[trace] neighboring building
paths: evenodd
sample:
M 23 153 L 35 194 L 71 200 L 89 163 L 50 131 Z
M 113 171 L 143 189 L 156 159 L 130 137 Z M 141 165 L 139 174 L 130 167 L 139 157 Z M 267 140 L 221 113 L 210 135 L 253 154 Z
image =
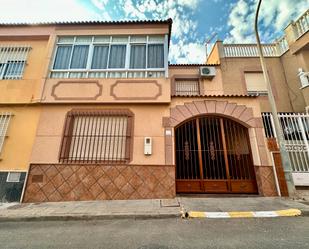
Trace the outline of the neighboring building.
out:
M 46 48 L 48 40 L 48 36 L 37 34 L 34 32 L 30 35 L 26 33 L 16 36 L 11 32 L 15 29 L 10 26 L 0 26 L 0 125 L 0 201 L 19 201 L 22 191 L 26 174 L 29 167 L 30 158 L 40 113 L 40 107 L 38 106 L 40 95 L 40 88 L 43 81 L 42 77 L 44 68 L 44 63 L 42 63 L 46 57 Z
M 287 147 L 292 165 L 295 184 L 299 186 L 309 186 L 309 76 L 309 9 L 302 16 L 288 25 L 285 30 L 285 35 L 274 43 L 262 45 L 265 57 L 277 107 L 284 132 Z M 242 94 L 259 95 L 260 104 L 267 138 L 271 138 L 275 137 L 267 95 L 267 88 L 264 80 L 257 49 L 256 44 L 224 44 L 220 41 L 217 41 L 210 54 L 207 60 L 208 63 L 219 63 L 222 70 L 224 91 L 228 93 L 232 93 L 237 92 Z
M 32 123 L 33 131 L 29 132 L 18 128 L 13 132 L 13 120 L 17 120 L 18 112 L 11 118 L 12 130 L 8 126 L 3 148 L 12 154 L 28 150 L 22 170 L 28 171 L 23 198 L 24 202 L 119 199 L 172 198 L 178 193 L 217 193 L 258 194 L 264 196 L 273 196 L 277 194 L 271 154 L 268 150 L 261 113 L 266 111 L 267 103 L 264 97 L 248 92 L 243 87 L 246 81 L 259 81 L 260 69 L 247 76 L 243 72 L 228 79 L 227 70 L 230 64 L 223 64 L 222 56 L 217 55 L 218 61 L 201 64 L 168 64 L 168 52 L 172 23 L 171 19 L 162 21 L 78 22 L 29 25 L 20 24 L 0 26 L 0 41 L 9 38 L 13 40 L 42 40 L 43 51 L 32 44 L 24 77 L 28 69 L 36 67 L 38 82 L 33 89 L 32 105 L 24 103 L 20 104 L 25 116 L 20 115 L 20 126 L 24 125 L 24 119 Z M 5 81 L 8 89 L 14 84 L 16 92 L 21 90 L 14 80 Z M 6 153 L 3 153 L 3 160 L 0 164 L 1 170 L 10 171 L 10 166 L 3 165 Z M 290 111 L 293 105 L 282 101 L 283 111 Z M 4 99 L 5 112 L 11 111 L 8 99 Z M 11 138 L 19 141 L 18 146 L 8 144 Z M 26 134 L 28 139 L 19 140 L 19 133 Z M 215 57 L 216 45 L 210 58 Z M 31 56 L 36 59 L 31 66 Z M 29 88 L 22 97 L 26 99 Z M 278 89 L 283 93 L 288 95 L 284 89 Z M 13 163 L 20 165 L 16 159 Z

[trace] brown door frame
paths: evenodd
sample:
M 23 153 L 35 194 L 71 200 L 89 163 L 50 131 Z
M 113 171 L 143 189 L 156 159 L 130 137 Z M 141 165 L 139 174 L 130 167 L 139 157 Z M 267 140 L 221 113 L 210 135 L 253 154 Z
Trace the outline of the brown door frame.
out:
M 186 122 L 193 119 L 196 126 L 196 135 L 198 150 L 198 167 L 200 174 L 200 179 L 176 179 L 176 191 L 181 193 L 182 192 L 188 192 L 211 193 L 257 193 L 257 189 L 256 182 L 254 174 L 254 179 L 244 180 L 237 180 L 231 179 L 230 171 L 230 167 L 228 157 L 228 153 L 225 130 L 224 121 L 224 117 L 213 115 L 218 118 L 220 127 L 219 131 L 220 131 L 219 139 L 222 139 L 223 152 L 226 174 L 226 179 L 204 179 L 203 159 L 202 152 L 201 135 L 200 124 L 201 116 L 195 117 L 186 121 Z M 252 152 L 248 134 L 248 132 L 246 129 L 246 135 L 247 145 L 249 149 L 250 160 L 252 163 Z M 208 118 L 204 116 L 203 116 L 202 118 Z M 230 121 L 238 123 L 233 120 Z M 176 146 L 175 148 L 175 154 L 176 152 Z M 176 129 L 180 127 L 179 125 Z M 228 118 L 225 119 L 229 120 Z M 176 138 L 175 141 L 176 144 Z

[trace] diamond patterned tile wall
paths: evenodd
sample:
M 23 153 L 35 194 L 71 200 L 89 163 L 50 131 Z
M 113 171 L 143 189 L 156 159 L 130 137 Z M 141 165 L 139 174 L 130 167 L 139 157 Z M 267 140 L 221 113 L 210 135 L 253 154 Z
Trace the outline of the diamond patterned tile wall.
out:
M 44 202 L 71 201 L 94 200 L 146 199 L 157 198 L 172 198 L 176 196 L 175 187 L 175 166 L 150 166 L 124 165 L 120 166 L 98 165 L 75 165 L 53 164 L 41 164 L 39 165 L 31 165 L 29 171 L 23 202 Z
M 272 167 L 270 166 L 256 166 L 256 176 L 258 187 L 258 188 L 261 192 L 261 195 L 266 196 L 278 196 L 276 188 L 274 176 Z

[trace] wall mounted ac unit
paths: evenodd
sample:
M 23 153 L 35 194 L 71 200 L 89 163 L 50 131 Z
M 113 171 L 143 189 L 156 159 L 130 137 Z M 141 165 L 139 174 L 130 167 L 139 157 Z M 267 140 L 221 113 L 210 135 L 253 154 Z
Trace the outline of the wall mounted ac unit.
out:
M 200 67 L 200 76 L 203 77 L 214 77 L 216 75 L 216 71 L 215 67 L 205 66 L 204 67 Z

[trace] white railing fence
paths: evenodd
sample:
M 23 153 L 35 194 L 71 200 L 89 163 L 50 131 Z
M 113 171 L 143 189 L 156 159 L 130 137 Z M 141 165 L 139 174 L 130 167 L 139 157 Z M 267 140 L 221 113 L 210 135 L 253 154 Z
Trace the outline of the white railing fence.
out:
M 305 33 L 309 30 L 309 10 L 307 10 L 303 15 L 294 22 L 294 27 L 296 38 L 296 39 L 303 35 Z
M 279 113 L 278 115 L 284 135 L 285 141 L 285 145 L 288 152 L 292 167 L 293 172 L 305 173 L 309 173 L 309 115 L 300 113 Z M 275 138 L 276 136 L 272 114 L 270 113 L 262 113 L 263 122 L 266 135 L 267 138 Z
M 286 52 L 288 49 L 289 51 L 289 46 L 285 36 L 284 36 L 280 38 L 275 42 L 277 48 L 277 52 L 279 55 L 279 56 Z
M 259 56 L 257 46 L 256 44 L 224 44 L 223 49 L 224 47 L 224 53 L 225 57 L 257 57 Z M 279 56 L 278 55 L 277 50 L 275 44 L 263 44 L 262 47 L 263 52 L 264 56 L 271 57 Z

